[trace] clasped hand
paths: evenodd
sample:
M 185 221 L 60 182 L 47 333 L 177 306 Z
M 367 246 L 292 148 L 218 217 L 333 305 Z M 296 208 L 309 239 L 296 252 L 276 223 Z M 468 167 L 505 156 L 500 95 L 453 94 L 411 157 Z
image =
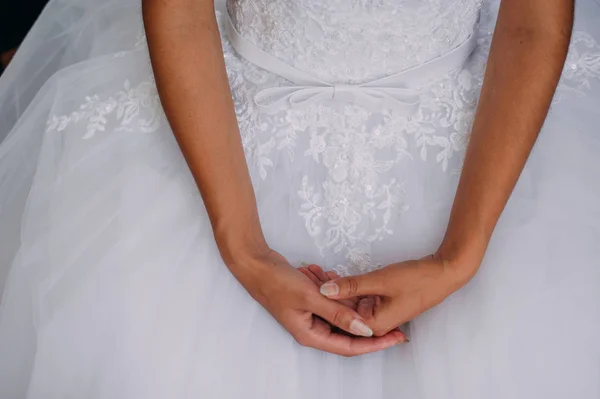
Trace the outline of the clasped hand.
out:
M 463 280 L 447 263 L 432 256 L 421 260 L 394 264 L 365 275 L 341 278 L 332 272 L 324 272 L 317 264 L 297 269 L 292 267 L 283 256 L 271 250 L 266 254 L 258 257 L 244 267 L 230 267 L 236 277 L 253 297 L 302 345 L 344 356 L 354 356 L 377 351 L 408 341 L 406 336 L 398 327 L 428 309 L 438 304 L 463 284 Z

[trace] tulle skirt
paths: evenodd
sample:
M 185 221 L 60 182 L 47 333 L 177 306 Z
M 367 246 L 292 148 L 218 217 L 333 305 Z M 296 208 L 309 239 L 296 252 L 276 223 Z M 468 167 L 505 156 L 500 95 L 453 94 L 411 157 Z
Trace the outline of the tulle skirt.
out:
M 600 7 L 593 1 L 578 1 L 576 31 L 561 84 L 541 135 L 496 230 L 479 273 L 467 286 L 409 324 L 411 343 L 357 358 L 343 358 L 299 346 L 244 290 L 221 261 L 201 199 L 162 112 L 152 76 L 137 2 L 56 0 L 49 5 L 0 82 L 0 135 L 8 134 L 0 147 L 0 291 L 4 289 L 0 311 L 0 398 L 68 398 L 376 398 L 443 399 L 600 397 L 600 263 L 596 251 L 600 238 L 600 135 Z M 414 134 L 412 143 L 396 143 L 391 151 L 375 151 L 358 139 L 347 144 L 378 168 L 372 194 L 361 197 L 368 211 L 339 221 L 339 214 L 323 213 L 334 189 L 343 191 L 342 200 L 357 193 L 329 162 L 345 158 L 326 151 L 318 153 L 318 134 L 284 137 L 292 146 L 270 141 L 271 131 L 247 100 L 257 86 L 272 80 L 233 54 L 224 37 L 225 56 L 262 222 L 268 242 L 295 264 L 314 262 L 343 273 L 358 273 L 387 263 L 415 258 L 434 251 L 443 233 L 458 177 L 462 148 L 451 133 L 472 114 L 484 65 L 490 27 L 482 25 L 480 47 L 467 71 L 450 78 L 449 97 L 463 101 L 466 110 L 444 126 L 431 121 L 433 132 Z M 307 131 L 343 126 L 359 138 L 361 130 L 384 132 L 390 121 L 378 124 L 373 115 L 322 108 L 313 110 L 322 120 L 292 119 L 277 122 L 278 130 Z M 399 195 L 387 195 L 393 178 L 403 180 Z M 394 129 L 412 129 L 409 124 Z

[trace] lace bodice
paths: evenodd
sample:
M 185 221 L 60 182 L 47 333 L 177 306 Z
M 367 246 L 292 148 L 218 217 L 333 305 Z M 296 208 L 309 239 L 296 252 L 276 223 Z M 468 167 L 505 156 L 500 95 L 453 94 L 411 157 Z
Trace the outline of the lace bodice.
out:
M 262 49 L 299 69 L 312 73 L 318 78 L 334 83 L 360 83 L 392 74 L 432 59 L 446 53 L 464 41 L 474 30 L 482 0 L 231 0 L 227 1 L 228 10 L 235 26 L 244 37 Z

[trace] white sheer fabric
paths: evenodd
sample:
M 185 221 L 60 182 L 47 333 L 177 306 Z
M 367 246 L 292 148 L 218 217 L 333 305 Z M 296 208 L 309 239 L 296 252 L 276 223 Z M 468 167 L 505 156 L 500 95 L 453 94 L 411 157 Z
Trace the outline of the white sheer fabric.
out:
M 202 203 L 160 107 L 143 34 L 139 0 L 52 0 L 0 81 L 0 137 L 7 136 L 0 146 L 0 291 L 5 288 L 0 310 L 0 398 L 59 398 L 356 398 L 459 399 L 599 397 L 600 269 L 595 247 L 600 240 L 598 136 L 600 89 L 600 7 L 596 1 L 578 1 L 576 27 L 563 77 L 545 127 L 496 231 L 480 272 L 469 285 L 410 324 L 411 344 L 359 358 L 346 359 L 300 347 L 243 290 L 221 262 Z M 277 1 L 239 0 L 220 5 L 219 22 L 229 13 L 242 37 L 289 65 L 329 82 L 353 85 L 388 76 L 446 54 L 475 33 L 478 45 L 464 67 L 435 77 L 418 87 L 419 108 L 409 116 L 391 109 L 371 110 L 347 102 L 319 101 L 304 108 L 284 107 L 273 113 L 262 112 L 253 99 L 260 91 L 290 85 L 281 77 L 257 67 L 236 54 L 225 36 L 223 42 L 231 88 L 265 233 L 270 244 L 294 263 L 314 262 L 344 274 L 361 273 L 384 264 L 422 256 L 435 249 L 444 231 L 480 88 L 498 3 L 473 0 Z

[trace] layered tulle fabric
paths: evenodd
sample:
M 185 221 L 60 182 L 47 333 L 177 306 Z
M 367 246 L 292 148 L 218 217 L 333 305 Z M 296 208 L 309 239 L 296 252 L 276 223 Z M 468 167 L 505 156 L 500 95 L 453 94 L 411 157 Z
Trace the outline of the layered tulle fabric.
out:
M 404 398 L 411 399 L 598 398 L 600 367 L 600 264 L 596 250 L 600 237 L 599 186 L 600 6 L 594 1 L 579 1 L 573 42 L 560 86 L 544 129 L 495 233 L 481 270 L 466 287 L 410 324 L 411 343 L 376 354 L 347 359 L 301 347 L 242 289 L 220 259 L 203 204 L 161 109 L 144 40 L 139 4 L 135 1 L 54 0 L 49 5 L 0 82 L 0 135 L 8 135 L 0 146 L 0 287 L 5 287 L 0 308 L 0 398 L 232 398 Z M 481 82 L 497 4 L 485 4 L 477 32 L 479 46 L 464 69 L 441 77 L 423 88 L 420 113 L 410 118 L 366 111 L 352 105 L 320 104 L 308 109 L 263 116 L 252 103 L 254 94 L 265 87 L 284 84 L 280 78 L 251 65 L 235 54 L 224 36 L 224 53 L 262 223 L 269 243 L 296 265 L 312 261 L 343 273 L 360 273 L 387 263 L 420 257 L 435 249 L 444 231 Z

